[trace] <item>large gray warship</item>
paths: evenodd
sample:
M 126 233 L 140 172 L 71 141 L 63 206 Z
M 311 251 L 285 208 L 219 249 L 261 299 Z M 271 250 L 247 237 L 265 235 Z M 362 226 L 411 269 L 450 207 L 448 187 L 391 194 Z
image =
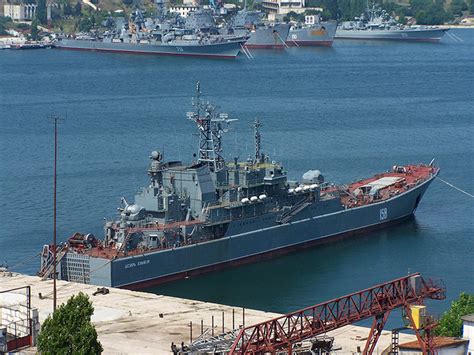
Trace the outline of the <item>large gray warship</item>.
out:
M 287 46 L 332 46 L 337 27 L 337 21 L 331 21 L 321 22 L 318 15 L 310 15 L 305 17 L 305 23 L 299 23 L 291 26 L 289 32 L 286 42 Z
M 236 58 L 245 42 L 245 38 L 235 38 L 203 33 L 194 29 L 176 27 L 166 22 L 146 22 L 140 10 L 135 10 L 131 15 L 130 21 L 117 31 L 109 31 L 99 35 L 93 35 L 70 37 L 63 37 L 54 42 L 54 47 L 62 49 L 96 51 L 119 53 L 152 54 L 156 55 L 231 58 Z
M 398 23 L 384 10 L 373 5 L 372 7 L 367 9 L 361 16 L 354 21 L 350 21 L 342 22 L 338 27 L 335 36 L 336 39 L 356 40 L 381 40 L 423 42 L 439 42 L 444 35 L 449 29 L 436 27 L 422 26 L 405 26 Z
M 263 19 L 264 14 L 259 11 L 251 10 L 244 8 L 235 15 L 232 22 L 232 29 L 235 35 L 249 37 L 245 43 L 245 47 L 253 49 L 283 49 L 287 46 L 285 42 L 286 42 L 290 28 L 290 25 L 285 23 L 266 23 Z
M 337 238 L 347 237 L 395 224 L 407 219 L 413 215 L 428 187 L 440 170 L 432 164 L 394 166 L 388 171 L 363 180 L 340 186 L 327 182 L 319 170 L 308 170 L 298 182 L 288 180 L 284 167 L 262 152 L 260 122 L 255 122 L 255 151 L 253 157 L 241 163 L 237 158 L 230 162 L 224 161 L 222 137 L 232 119 L 226 114 L 217 112 L 216 107 L 203 101 L 198 82 L 196 98 L 193 102 L 195 110 L 187 113 L 187 118 L 195 124 L 199 133 L 199 147 L 195 160 L 189 166 L 177 161 L 166 161 L 159 151 L 152 152 L 149 170 L 150 184 L 139 191 L 132 204 L 123 199 L 119 219 L 105 222 L 103 240 L 89 234 L 76 233 L 56 248 L 56 261 L 53 257 L 53 246 L 47 244 L 43 248 L 40 275 L 44 278 L 50 277 L 56 262 L 59 279 L 83 283 L 134 289 L 143 288 L 162 282 L 191 276 L 205 272 L 275 256 Z

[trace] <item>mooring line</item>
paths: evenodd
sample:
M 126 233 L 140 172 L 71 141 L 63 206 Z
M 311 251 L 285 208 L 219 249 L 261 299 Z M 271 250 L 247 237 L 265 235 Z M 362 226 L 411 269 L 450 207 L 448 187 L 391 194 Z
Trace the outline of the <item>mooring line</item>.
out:
M 459 188 L 448 182 L 444 180 L 438 176 L 437 177 L 437 178 L 449 186 L 467 195 L 472 198 L 474 198 L 474 195 L 471 194 Z

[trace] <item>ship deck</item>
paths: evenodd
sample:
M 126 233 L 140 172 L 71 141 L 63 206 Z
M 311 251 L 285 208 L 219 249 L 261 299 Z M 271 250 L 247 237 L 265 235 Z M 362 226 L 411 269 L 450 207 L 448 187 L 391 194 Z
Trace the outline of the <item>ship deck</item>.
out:
M 432 166 L 422 165 L 410 165 L 397 167 L 396 171 L 388 172 L 376 175 L 370 178 L 362 180 L 349 184 L 346 190 L 346 194 L 341 196 L 341 201 L 346 208 L 349 208 L 361 206 L 376 202 L 384 201 L 392 197 L 400 194 L 414 187 L 427 180 L 438 172 L 438 168 Z M 370 192 L 378 195 L 377 199 L 370 195 Z M 365 191 L 367 193 L 359 193 Z

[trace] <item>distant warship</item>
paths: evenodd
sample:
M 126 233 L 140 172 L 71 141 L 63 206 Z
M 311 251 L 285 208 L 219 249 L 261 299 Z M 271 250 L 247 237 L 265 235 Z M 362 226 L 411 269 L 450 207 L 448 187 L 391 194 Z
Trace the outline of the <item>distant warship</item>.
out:
M 338 26 L 335 37 L 337 39 L 370 40 L 396 40 L 407 41 L 430 42 L 439 42 L 444 35 L 449 30 L 436 27 L 418 26 L 404 26 L 398 23 L 385 11 L 373 5 L 372 7 L 367 9 L 361 16 L 354 21 L 349 21 L 343 22 Z
M 224 159 L 222 137 L 232 119 L 226 113 L 218 113 L 215 106 L 202 100 L 198 82 L 193 112 L 187 112 L 187 118 L 196 125 L 199 136 L 199 148 L 193 162 L 189 166 L 177 161 L 165 161 L 163 154 L 157 151 L 152 152 L 148 174 L 151 182 L 137 194 L 133 203 L 123 199 L 118 219 L 105 222 L 103 240 L 91 234 L 76 233 L 56 249 L 57 260 L 53 260 L 53 245 L 44 245 L 42 253 L 40 274 L 44 279 L 51 276 L 55 261 L 60 279 L 83 283 L 134 289 L 147 287 L 162 282 L 187 277 L 221 268 L 269 258 L 336 238 L 347 237 L 400 223 L 413 215 L 429 185 L 440 171 L 433 163 L 401 166 L 395 165 L 390 170 L 366 179 L 339 186 L 327 181 L 319 170 L 309 170 L 297 181 L 288 181 L 286 169 L 261 150 L 261 123 L 256 121 L 254 127 L 255 149 L 253 156 L 242 162 L 236 158 L 229 162 Z
M 286 42 L 290 28 L 290 24 L 280 23 L 267 23 L 263 21 L 263 14 L 259 11 L 249 10 L 245 8 L 237 12 L 232 22 L 232 27 L 234 34 L 239 36 L 246 35 L 248 38 L 244 47 L 256 49 L 284 49 L 286 46 L 285 42 Z
M 286 42 L 287 46 L 332 46 L 337 27 L 337 22 L 333 21 L 321 22 L 318 15 L 305 16 L 305 23 L 296 24 L 291 26 Z
M 117 31 L 109 31 L 99 35 L 93 35 L 60 38 L 54 43 L 55 47 L 63 49 L 127 53 L 150 54 L 176 56 L 211 57 L 236 58 L 246 40 L 242 38 L 232 38 L 198 32 L 193 29 L 174 27 L 167 23 L 159 22 L 147 23 L 138 8 L 131 14 L 130 21 Z

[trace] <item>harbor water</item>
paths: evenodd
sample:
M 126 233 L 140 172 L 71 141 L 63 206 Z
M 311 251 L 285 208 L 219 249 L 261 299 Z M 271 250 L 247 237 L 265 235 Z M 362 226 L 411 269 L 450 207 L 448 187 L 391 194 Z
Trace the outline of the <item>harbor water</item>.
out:
M 201 81 L 203 95 L 237 120 L 223 139 L 225 157 L 245 159 L 253 152 L 253 122 L 257 118 L 262 122 L 263 150 L 282 163 L 292 180 L 298 180 L 308 169 L 319 169 L 327 179 L 336 183 L 347 183 L 390 169 L 392 165 L 435 161 L 442 168 L 440 177 L 473 195 L 474 153 L 474 30 L 451 30 L 465 41 L 459 42 L 446 38 L 439 44 L 336 41 L 332 48 L 293 48 L 283 51 L 253 51 L 254 61 L 241 56 L 236 60 L 208 60 L 45 50 L 0 52 L 0 200 L 1 204 L 0 263 L 6 261 L 13 270 L 33 274 L 38 270 L 41 246 L 52 241 L 53 123 L 49 115 L 59 115 L 58 216 L 58 239 L 63 242 L 76 231 L 102 236 L 103 218 L 115 217 L 122 195 L 131 201 L 139 187 L 148 183 L 146 172 L 151 150 L 160 149 L 166 158 L 190 162 L 198 147 L 194 124 L 186 119 L 197 80 Z M 187 298 L 278 312 L 286 312 L 351 292 L 416 271 L 428 277 L 442 278 L 448 289 L 448 300 L 456 299 L 461 291 L 474 293 L 474 199 L 436 180 L 431 186 L 418 208 L 415 219 L 396 227 L 333 243 L 268 261 L 242 266 L 159 286 L 148 291 Z M 449 302 L 433 302 L 429 310 L 438 314 L 449 307 Z

